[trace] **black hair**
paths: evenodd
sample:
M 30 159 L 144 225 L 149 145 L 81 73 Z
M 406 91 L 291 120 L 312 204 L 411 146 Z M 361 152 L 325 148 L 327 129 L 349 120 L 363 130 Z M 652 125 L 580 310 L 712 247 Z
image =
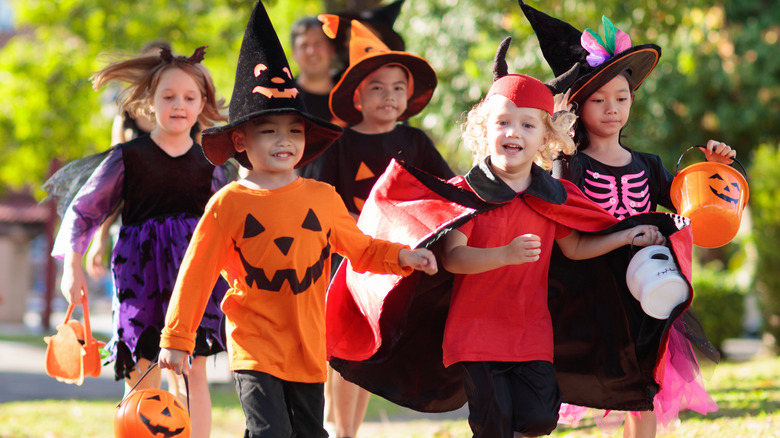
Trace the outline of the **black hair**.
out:
M 573 110 L 578 116 L 577 122 L 575 123 L 573 139 L 574 143 L 577 147 L 577 151 L 586 150 L 590 142 L 588 133 L 580 117 L 582 109 L 585 103 L 591 96 L 587 96 L 583 103 Z M 632 97 L 633 99 L 634 93 L 633 80 L 626 70 L 625 70 L 614 76 L 616 77 L 622 75 L 628 82 Z M 628 123 L 619 131 L 619 140 L 624 139 L 623 131 L 629 123 Z M 626 147 L 621 140 L 620 142 L 621 146 Z
M 295 21 L 292 26 L 290 36 L 290 42 L 292 47 L 296 46 L 295 45 L 295 39 L 305 33 L 310 29 L 315 28 L 321 28 L 323 24 L 317 17 L 313 16 L 305 16 Z M 335 48 L 335 44 L 333 40 L 329 38 L 326 38 L 329 44 L 333 45 Z

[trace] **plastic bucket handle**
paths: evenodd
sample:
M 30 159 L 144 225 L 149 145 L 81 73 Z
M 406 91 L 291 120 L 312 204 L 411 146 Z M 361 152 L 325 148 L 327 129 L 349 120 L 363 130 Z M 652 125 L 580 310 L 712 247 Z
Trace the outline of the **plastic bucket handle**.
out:
M 685 154 L 693 149 L 698 148 L 705 148 L 706 150 L 706 145 L 694 145 L 689 148 L 680 155 L 676 164 L 675 171 L 675 177 L 679 172 L 679 167 L 682 159 Z M 740 161 L 736 158 L 732 158 L 732 165 L 735 161 L 742 169 L 742 173 L 745 179 L 745 182 L 748 183 L 748 178 L 747 173 L 745 168 Z

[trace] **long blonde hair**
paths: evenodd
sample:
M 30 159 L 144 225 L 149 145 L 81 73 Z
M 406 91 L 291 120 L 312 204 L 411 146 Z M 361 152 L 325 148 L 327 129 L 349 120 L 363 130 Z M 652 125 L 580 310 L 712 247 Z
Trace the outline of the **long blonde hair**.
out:
M 569 111 L 557 113 L 557 117 L 553 119 L 546 111 L 539 109 L 542 122 L 548 136 L 547 147 L 535 156 L 535 164 L 549 170 L 553 161 L 562 153 L 570 156 L 577 149 L 570 134 L 577 117 Z M 468 111 L 466 120 L 461 127 L 461 137 L 465 146 L 472 151 L 473 165 L 479 162 L 489 155 L 487 140 L 487 122 L 489 115 L 485 98 Z
M 111 64 L 96 73 L 90 78 L 93 83 L 93 89 L 97 91 L 110 82 L 115 81 L 124 82 L 128 84 L 118 95 L 117 102 L 120 111 L 126 111 L 134 115 L 139 114 L 152 115 L 150 100 L 156 90 L 163 73 L 172 68 L 178 68 L 191 76 L 196 83 L 205 101 L 204 107 L 197 120 L 203 128 L 212 126 L 218 122 L 224 122 L 228 119 L 222 112 L 226 107 L 224 98 L 217 99 L 214 85 L 211 76 L 196 56 L 198 52 L 192 57 L 172 56 L 168 50 L 167 56 L 163 56 L 164 48 L 159 55 L 145 55 L 130 57 L 126 55 L 116 54 L 111 56 L 118 59 L 127 58 Z

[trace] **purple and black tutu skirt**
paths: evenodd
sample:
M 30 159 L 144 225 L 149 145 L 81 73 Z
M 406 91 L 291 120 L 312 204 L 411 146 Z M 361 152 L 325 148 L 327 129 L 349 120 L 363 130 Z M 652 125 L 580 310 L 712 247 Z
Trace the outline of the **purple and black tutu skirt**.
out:
M 199 218 L 186 214 L 156 218 L 137 225 L 122 225 L 112 259 L 112 270 L 114 277 L 114 292 L 112 305 L 113 323 L 113 336 L 105 348 L 109 351 L 108 361 L 115 361 L 116 380 L 127 377 L 139 358 L 154 360 L 160 350 L 159 341 L 170 299 L 181 263 Z M 215 285 L 198 329 L 194 354 L 203 356 L 212 355 L 225 350 L 224 319 L 220 304 L 228 288 L 227 282 L 221 276 Z

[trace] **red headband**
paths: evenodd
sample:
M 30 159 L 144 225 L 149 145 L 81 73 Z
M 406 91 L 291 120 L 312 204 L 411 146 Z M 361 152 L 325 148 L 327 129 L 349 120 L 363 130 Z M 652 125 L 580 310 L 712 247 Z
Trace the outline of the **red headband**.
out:
M 518 74 L 508 74 L 495 80 L 488 91 L 485 100 L 490 97 L 497 94 L 505 97 L 518 107 L 536 108 L 543 110 L 552 115 L 554 108 L 554 101 L 552 93 L 548 87 L 540 81 L 532 77 Z

